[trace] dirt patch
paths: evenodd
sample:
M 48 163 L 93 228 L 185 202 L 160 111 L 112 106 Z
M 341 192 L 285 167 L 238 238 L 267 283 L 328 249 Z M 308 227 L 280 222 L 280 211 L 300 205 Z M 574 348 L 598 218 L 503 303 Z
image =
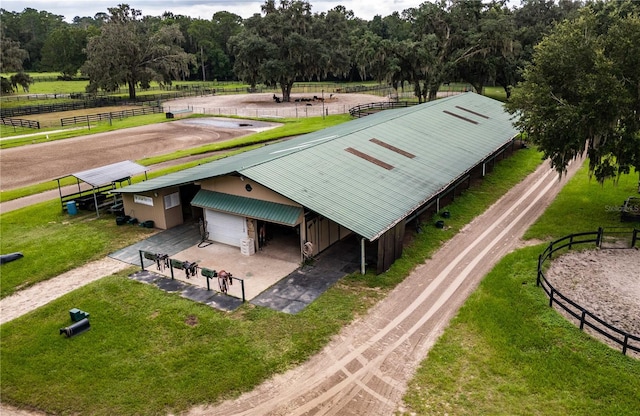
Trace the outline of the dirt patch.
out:
M 567 253 L 553 260 L 549 269 L 545 274 L 548 280 L 555 289 L 604 321 L 635 336 L 640 336 L 640 252 L 636 249 L 602 249 Z M 590 333 L 619 350 L 620 346 L 594 331 L 586 329 Z M 575 318 L 569 316 L 565 311 L 561 312 L 573 322 L 577 322 Z
M 252 133 L 251 129 L 223 128 L 215 126 L 188 124 L 188 120 L 178 120 L 170 122 L 115 131 L 6 149 L 2 151 L 2 181 L 0 185 L 2 190 L 8 190 L 57 179 L 78 172 L 127 160 L 135 161 L 148 157 L 163 155 L 177 151 L 201 146 L 212 143 L 225 141 Z
M 198 324 L 198 320 L 197 316 L 193 315 L 189 315 L 185 320 L 185 324 L 192 327 L 196 326 Z
M 282 118 L 314 117 L 318 116 L 342 114 L 348 113 L 350 108 L 364 104 L 389 101 L 388 97 L 365 94 L 352 94 L 327 92 L 323 93 L 314 92 L 314 93 L 293 93 L 289 102 L 278 101 L 273 98 L 282 99 L 281 94 L 265 93 L 229 95 L 220 95 L 197 97 L 191 97 L 174 100 L 165 104 L 165 110 L 189 108 L 197 113 L 233 115 L 251 117 Z

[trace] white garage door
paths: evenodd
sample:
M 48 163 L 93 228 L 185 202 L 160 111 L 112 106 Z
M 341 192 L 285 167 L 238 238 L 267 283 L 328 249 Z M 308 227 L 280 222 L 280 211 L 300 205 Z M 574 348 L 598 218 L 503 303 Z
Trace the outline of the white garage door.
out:
M 219 242 L 233 246 L 240 247 L 242 240 L 247 238 L 246 221 L 244 217 L 237 216 L 216 211 L 209 210 L 205 210 L 205 215 L 207 223 L 207 230 L 209 234 L 209 239 L 216 242 Z

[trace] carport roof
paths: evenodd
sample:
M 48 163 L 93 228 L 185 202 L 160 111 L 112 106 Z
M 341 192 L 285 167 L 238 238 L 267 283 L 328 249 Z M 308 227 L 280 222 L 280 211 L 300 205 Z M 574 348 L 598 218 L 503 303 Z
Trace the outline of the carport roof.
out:
M 292 226 L 296 225 L 303 212 L 302 208 L 294 206 L 228 194 L 205 190 L 200 190 L 195 196 L 190 205 L 253 218 L 266 221 Z
M 513 124 L 512 116 L 505 111 L 501 102 L 473 93 L 466 93 L 406 108 L 385 111 L 315 132 L 155 179 L 122 188 L 117 191 L 129 193 L 146 191 L 189 183 L 212 177 L 238 173 L 341 225 L 370 240 L 374 240 L 449 186 L 465 176 L 469 170 L 486 159 L 513 139 L 518 133 Z
M 72 176 L 94 187 L 98 187 L 110 184 L 114 182 L 121 181 L 135 175 L 145 172 L 150 170 L 146 167 L 130 161 L 123 161 L 120 162 L 104 166 L 67 175 L 64 177 Z

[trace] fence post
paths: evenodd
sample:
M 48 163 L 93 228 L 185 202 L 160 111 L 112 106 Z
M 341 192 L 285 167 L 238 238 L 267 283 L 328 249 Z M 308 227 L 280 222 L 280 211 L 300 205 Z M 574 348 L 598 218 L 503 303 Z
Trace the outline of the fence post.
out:
M 239 279 L 241 283 L 242 294 L 242 298 L 243 304 L 245 301 L 245 294 L 244 281 L 243 279 Z
M 574 235 L 573 234 L 570 236 L 569 243 L 569 250 L 573 249 L 572 248 L 573 239 Z
M 549 307 L 552 307 L 553 303 L 553 298 L 555 289 L 552 287 L 550 287 L 551 291 L 550 289 Z
M 586 312 L 583 308 L 582 311 L 580 322 L 580 330 L 583 330 L 585 321 L 586 313 Z
M 596 247 L 600 248 L 602 243 L 603 235 L 603 228 L 599 226 L 598 231 L 596 245 Z
M 634 228 L 632 237 L 631 248 L 635 247 L 635 245 L 637 241 L 638 232 L 639 230 Z
M 625 334 L 623 345 L 623 347 L 622 351 L 623 355 L 626 355 L 627 346 L 628 344 L 628 340 L 629 334 Z
M 145 271 L 145 268 L 143 258 L 142 250 L 139 250 L 139 254 L 141 266 L 141 270 L 144 271 Z
M 540 254 L 538 258 L 537 278 L 536 285 L 536 286 L 540 286 L 540 279 L 542 271 L 541 272 L 542 262 L 542 254 Z

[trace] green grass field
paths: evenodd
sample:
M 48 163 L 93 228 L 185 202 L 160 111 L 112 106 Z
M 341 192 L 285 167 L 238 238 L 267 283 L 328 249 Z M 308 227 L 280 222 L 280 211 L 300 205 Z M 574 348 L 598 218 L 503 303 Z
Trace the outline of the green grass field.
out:
M 479 187 L 466 191 L 448 208 L 452 215 L 445 232 L 418 234 L 389 271 L 381 275 L 352 275 L 342 280 L 301 313 L 289 316 L 247 304 L 232 313 L 224 313 L 127 279 L 134 268 L 80 288 L 24 316 L 0 326 L 0 362 L 2 401 L 16 406 L 58 414 L 126 415 L 179 413 L 197 404 L 216 402 L 248 390 L 274 374 L 295 366 L 320 350 L 341 327 L 366 311 L 443 243 L 540 164 L 540 154 L 528 148 L 501 162 Z M 405 399 L 409 415 L 636 415 L 640 399 L 640 361 L 629 358 L 584 334 L 547 306 L 546 294 L 535 286 L 535 265 L 544 243 L 508 254 L 482 282 L 434 346 L 411 383 Z M 62 213 L 57 200 L 0 215 L 1 252 L 25 251 L 25 258 L 2 266 L 0 296 L 57 275 L 143 238 L 148 230 L 137 227 L 116 227 L 112 217 L 79 216 L 71 218 Z M 547 241 L 579 230 L 621 226 L 616 209 L 628 195 L 637 194 L 637 173 L 622 178 L 618 186 L 590 182 L 584 167 L 569 183 L 549 209 L 527 232 L 527 238 Z M 58 330 L 70 324 L 68 310 L 74 307 L 91 312 L 92 329 L 86 333 L 67 340 Z
M 126 279 L 127 272 L 103 279 L 72 292 L 22 317 L 0 326 L 0 339 L 3 401 L 18 406 L 34 407 L 51 413 L 104 415 L 111 414 L 161 414 L 183 411 L 198 403 L 214 402 L 248 390 L 272 375 L 296 365 L 321 349 L 340 328 L 365 311 L 453 234 L 419 233 L 412 244 L 386 274 L 349 275 L 301 313 L 293 316 L 247 305 L 232 313 L 224 313 Z M 530 149 L 517 152 L 514 156 L 499 163 L 494 171 L 478 187 L 464 192 L 449 208 L 454 214 L 449 225 L 456 230 L 480 213 L 539 164 L 540 154 Z M 49 222 L 60 223 L 61 232 L 74 237 L 57 239 L 60 253 L 69 253 L 92 233 L 82 219 L 69 220 L 54 207 L 33 208 L 50 213 L 41 215 L 42 224 L 35 219 L 19 226 L 23 235 L 42 235 Z M 57 331 L 70 323 L 68 311 L 74 307 L 90 312 L 92 328 L 86 333 L 68 340 Z M 71 255 L 58 256 L 48 247 L 19 261 L 49 255 L 50 261 L 61 261 Z M 34 217 L 34 212 L 19 211 L 11 218 L 15 229 L 21 221 L 21 215 Z M 92 257 L 107 254 L 107 248 L 94 246 Z M 16 281 L 23 272 L 13 271 Z
M 640 404 L 640 360 L 628 357 L 585 334 L 548 306 L 548 299 L 541 288 L 536 287 L 537 258 L 547 244 L 539 244 L 509 254 L 484 278 L 479 287 L 470 297 L 430 352 L 410 384 L 405 400 L 411 415 L 637 415 Z M 621 223 L 619 211 L 609 208 L 619 206 L 627 196 L 637 194 L 637 173 L 622 177 L 616 187 L 611 183 L 601 185 L 590 179 L 584 165 L 561 192 L 553 203 L 527 233 L 526 238 L 548 241 L 576 232 L 594 231 L 600 226 L 610 228 L 623 226 L 640 228 L 640 223 Z

